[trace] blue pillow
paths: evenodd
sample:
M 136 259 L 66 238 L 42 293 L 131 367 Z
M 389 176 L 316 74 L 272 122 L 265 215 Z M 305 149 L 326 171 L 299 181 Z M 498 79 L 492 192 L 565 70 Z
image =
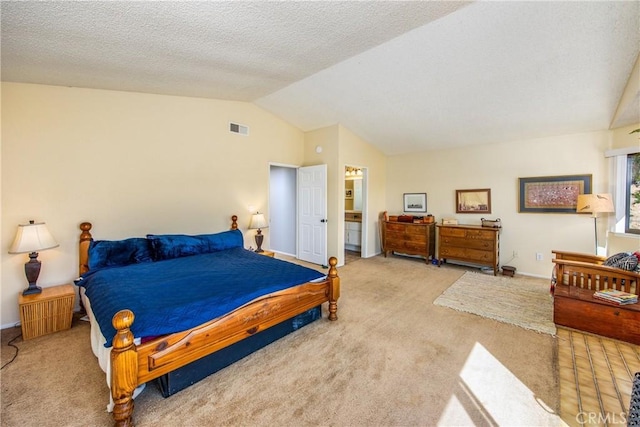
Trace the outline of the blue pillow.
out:
M 156 261 L 219 251 L 243 246 L 243 237 L 240 230 L 232 230 L 214 234 L 192 235 L 147 235 Z
M 99 268 L 124 266 L 137 263 L 150 262 L 153 260 L 147 239 L 143 238 L 130 238 L 128 239 L 115 241 L 99 240 L 91 240 L 88 252 L 89 258 L 88 265 L 90 270 L 101 269 Z

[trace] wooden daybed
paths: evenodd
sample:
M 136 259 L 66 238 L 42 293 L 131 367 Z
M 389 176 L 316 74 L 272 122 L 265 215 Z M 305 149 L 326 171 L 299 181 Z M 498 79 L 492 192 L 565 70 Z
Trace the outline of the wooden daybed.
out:
M 638 294 L 640 290 L 640 274 L 634 272 L 602 265 L 606 258 L 600 256 L 560 251 L 551 251 L 556 257 L 552 260 L 555 265 L 554 310 L 554 324 L 580 330 L 615 339 L 640 345 L 640 304 L 618 305 L 598 299 L 593 296 L 594 292 L 610 288 L 630 293 Z
M 133 426 L 133 394 L 136 387 L 219 350 L 227 347 L 259 332 L 304 312 L 328 301 L 328 320 L 337 320 L 337 303 L 340 293 L 340 280 L 337 273 L 337 258 L 331 257 L 328 261 L 330 268 L 324 280 L 305 283 L 294 287 L 260 297 L 231 312 L 191 329 L 157 338 L 140 345 L 134 345 L 134 337 L 130 329 L 135 319 L 135 314 L 126 308 L 116 313 L 112 321 L 116 331 L 111 350 L 111 378 L 110 387 L 114 405 L 113 416 L 116 426 Z M 79 247 L 79 270 L 81 275 L 89 271 L 89 246 L 92 239 L 91 231 L 92 223 L 85 222 L 80 225 L 81 233 Z M 237 215 L 232 217 L 232 230 L 237 230 Z

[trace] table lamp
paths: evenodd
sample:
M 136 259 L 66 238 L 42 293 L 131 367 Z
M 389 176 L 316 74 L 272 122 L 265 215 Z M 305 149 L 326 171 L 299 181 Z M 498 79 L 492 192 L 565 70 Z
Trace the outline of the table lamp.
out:
M 264 237 L 262 234 L 261 228 L 268 228 L 268 224 L 265 218 L 264 214 L 257 212 L 256 214 L 252 215 L 249 227 L 249 229 L 257 229 L 257 233 L 255 237 L 257 248 L 255 252 L 259 253 L 263 252 L 261 246 L 263 242 Z
M 29 253 L 29 260 L 25 265 L 25 272 L 27 280 L 29 284 L 28 288 L 23 291 L 23 295 L 28 295 L 41 293 L 42 289 L 35 284 L 37 280 L 41 269 L 41 262 L 37 259 L 39 251 L 55 248 L 59 246 L 46 227 L 45 223 L 36 223 L 32 220 L 27 224 L 22 224 L 18 226 L 18 230 L 14 241 L 9 250 L 9 254 L 14 254 Z
M 591 213 L 594 220 L 596 255 L 598 254 L 598 243 L 597 220 L 597 213 L 610 213 L 614 212 L 614 207 L 611 194 L 584 194 L 582 195 L 578 195 L 576 211 L 579 213 Z

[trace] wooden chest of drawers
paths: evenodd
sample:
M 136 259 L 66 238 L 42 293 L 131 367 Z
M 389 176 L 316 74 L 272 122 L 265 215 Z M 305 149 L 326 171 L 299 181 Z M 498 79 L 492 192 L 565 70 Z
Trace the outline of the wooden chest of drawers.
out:
M 499 259 L 499 228 L 493 228 L 470 225 L 444 225 L 438 224 L 438 256 L 439 264 L 448 260 L 455 260 L 472 264 L 475 264 L 492 267 L 494 271 L 494 275 L 497 275 Z
M 418 255 L 424 257 L 427 261 L 435 256 L 435 223 L 410 223 L 391 221 L 386 220 L 383 226 L 383 250 L 386 258 L 388 252 L 394 252 L 411 255 Z

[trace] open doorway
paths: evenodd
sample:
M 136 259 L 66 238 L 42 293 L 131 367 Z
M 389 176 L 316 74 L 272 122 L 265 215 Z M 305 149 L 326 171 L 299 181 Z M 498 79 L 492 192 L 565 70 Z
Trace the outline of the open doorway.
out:
M 270 250 L 294 257 L 297 255 L 296 246 L 296 236 L 297 217 L 296 213 L 297 199 L 297 167 L 291 166 L 276 165 L 270 164 L 269 187 L 270 187 L 269 196 L 269 212 L 270 228 L 269 232 L 270 242 Z
M 367 172 L 366 168 L 346 164 L 344 173 L 345 187 L 345 195 L 344 228 L 345 232 L 344 241 L 344 256 L 345 264 L 359 260 L 362 257 L 366 247 L 366 190 Z

